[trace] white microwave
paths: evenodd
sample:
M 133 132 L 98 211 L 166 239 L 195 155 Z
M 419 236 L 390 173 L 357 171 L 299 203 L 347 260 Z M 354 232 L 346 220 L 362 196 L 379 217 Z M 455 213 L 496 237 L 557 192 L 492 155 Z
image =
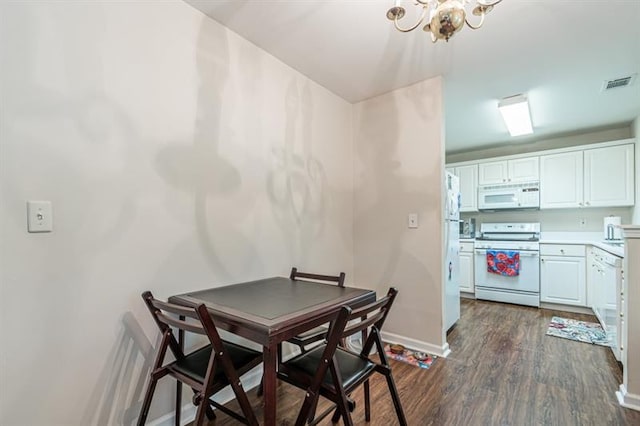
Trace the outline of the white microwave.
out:
M 539 181 L 527 182 L 512 184 L 485 185 L 478 188 L 478 207 L 480 211 L 491 211 L 507 209 L 539 209 L 540 205 L 539 188 Z

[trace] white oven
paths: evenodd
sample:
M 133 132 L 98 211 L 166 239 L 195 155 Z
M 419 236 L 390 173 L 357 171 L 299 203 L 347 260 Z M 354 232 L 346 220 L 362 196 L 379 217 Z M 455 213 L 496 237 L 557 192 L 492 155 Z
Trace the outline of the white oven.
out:
M 540 205 L 539 196 L 539 181 L 513 184 L 486 185 L 478 187 L 478 207 L 480 211 L 490 211 L 510 209 L 539 209 Z
M 539 307 L 540 303 L 540 277 L 539 238 L 539 224 L 482 224 L 482 236 L 475 243 L 475 294 L 477 299 L 481 299 Z M 488 250 L 517 253 L 519 258 L 519 270 L 517 275 L 504 275 L 495 272 L 491 272 L 487 255 Z

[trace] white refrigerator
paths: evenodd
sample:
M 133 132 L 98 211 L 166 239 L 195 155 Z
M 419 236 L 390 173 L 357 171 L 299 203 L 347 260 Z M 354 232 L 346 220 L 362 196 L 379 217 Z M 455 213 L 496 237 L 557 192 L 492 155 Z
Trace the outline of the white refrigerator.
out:
M 451 173 L 446 171 L 445 182 L 444 232 L 445 257 L 444 268 L 444 287 L 445 291 L 444 318 L 444 330 L 447 331 L 455 324 L 460 317 L 460 302 L 459 279 L 460 275 L 459 254 L 459 211 L 460 203 L 459 178 Z

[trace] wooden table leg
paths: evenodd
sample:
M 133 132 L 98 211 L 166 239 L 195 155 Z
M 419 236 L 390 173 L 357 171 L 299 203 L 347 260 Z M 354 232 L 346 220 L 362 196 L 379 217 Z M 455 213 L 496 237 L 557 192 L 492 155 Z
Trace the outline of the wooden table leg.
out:
M 263 361 L 264 375 L 263 379 L 264 419 L 264 426 L 276 426 L 276 405 L 277 401 L 276 392 L 276 388 L 277 350 L 277 344 L 263 347 Z

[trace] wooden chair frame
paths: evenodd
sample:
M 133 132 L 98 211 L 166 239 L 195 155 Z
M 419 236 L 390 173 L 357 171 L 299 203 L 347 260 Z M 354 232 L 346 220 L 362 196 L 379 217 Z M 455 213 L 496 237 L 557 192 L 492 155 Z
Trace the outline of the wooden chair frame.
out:
M 407 423 L 389 363 L 385 354 L 380 332 L 397 293 L 396 288 L 391 288 L 386 296 L 369 305 L 353 310 L 343 306 L 331 324 L 330 331 L 313 376 L 291 366 L 298 360 L 310 354 L 302 354 L 280 365 L 278 375 L 280 379 L 306 391 L 306 395 L 295 424 L 301 426 L 308 421 L 312 424 L 316 424 L 334 409 L 332 408 L 313 419 L 316 404 L 320 395 L 334 402 L 338 406 L 331 421 L 336 422 L 342 417 L 345 425 L 353 425 L 350 413 L 351 409 L 348 397 L 359 385 L 364 385 L 365 407 L 365 418 L 368 423 L 371 417 L 370 406 L 369 378 L 375 373 L 381 373 L 386 379 L 400 425 L 406 426 Z M 371 367 L 363 373 L 345 388 L 336 351 L 343 351 L 351 356 L 357 356 Z M 340 347 L 339 342 L 347 337 L 360 332 L 367 332 L 361 352 L 355 353 Z M 374 346 L 380 360 L 379 362 L 372 360 L 369 355 Z M 330 374 L 333 386 L 324 382 L 326 374 Z
M 222 340 L 204 303 L 195 308 L 191 308 L 163 302 L 154 298 L 151 292 L 147 291 L 141 295 L 162 334 L 160 345 L 150 375 L 150 379 L 138 420 L 138 426 L 145 424 L 156 384 L 160 378 L 169 375 L 191 387 L 194 393 L 193 403 L 198 407 L 194 424 L 198 426 L 203 424 L 205 415 L 210 419 L 215 418 L 211 405 L 240 422 L 250 425 L 259 425 L 239 377 L 262 362 L 261 353 Z M 207 336 L 211 346 L 211 353 L 203 380 L 189 374 L 182 368 L 178 368 L 180 363 L 203 348 L 185 354 L 174 334 L 173 327 L 181 331 L 190 332 Z M 211 400 L 210 397 L 227 386 L 230 385 L 239 403 L 243 416 Z M 241 365 L 235 367 L 229 352 L 233 347 L 247 355 L 247 360 Z M 168 348 L 174 354 L 175 361 L 164 364 Z M 176 425 L 179 425 L 181 405 L 176 401 Z M 221 368 L 223 374 L 221 379 L 219 372 Z

